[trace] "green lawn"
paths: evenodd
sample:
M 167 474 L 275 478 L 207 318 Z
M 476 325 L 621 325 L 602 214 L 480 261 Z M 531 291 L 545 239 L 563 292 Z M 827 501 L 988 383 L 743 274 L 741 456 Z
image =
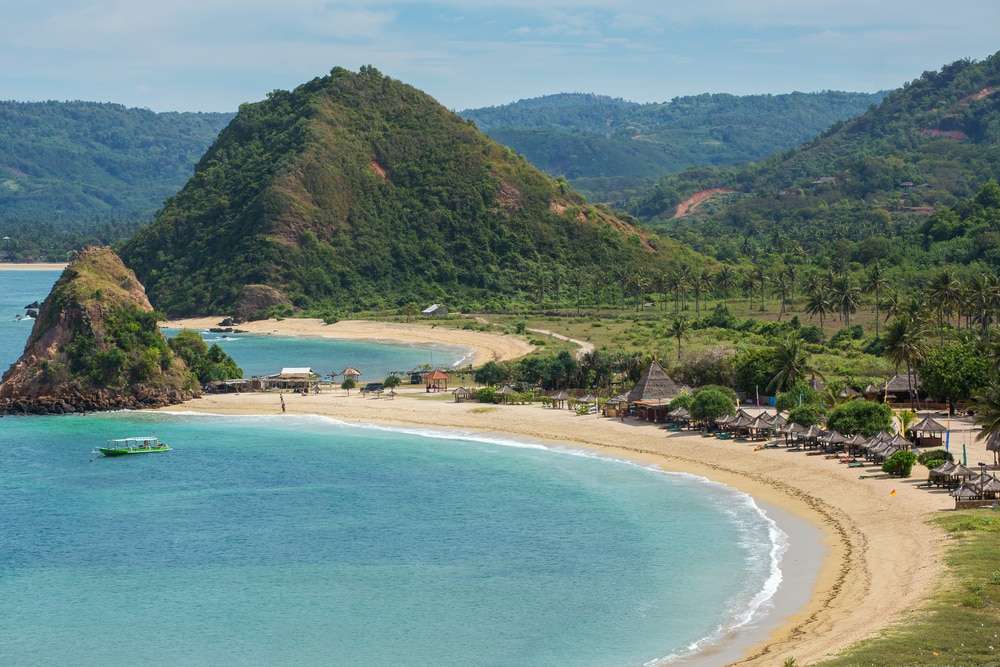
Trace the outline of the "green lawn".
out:
M 946 557 L 949 575 L 942 578 L 940 588 L 924 608 L 877 638 L 859 644 L 835 659 L 821 663 L 822 667 L 884 667 L 921 666 L 952 667 L 1000 665 L 1000 513 L 985 510 L 950 513 L 933 520 L 946 530 L 951 540 Z

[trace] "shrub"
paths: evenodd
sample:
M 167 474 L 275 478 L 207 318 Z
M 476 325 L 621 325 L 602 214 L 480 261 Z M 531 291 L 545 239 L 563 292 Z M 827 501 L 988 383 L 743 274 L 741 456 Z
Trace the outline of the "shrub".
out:
M 485 387 L 479 389 L 476 393 L 476 398 L 479 403 L 499 403 L 501 398 L 497 393 L 495 389 L 491 387 Z
M 682 408 L 690 410 L 693 400 L 693 395 L 689 392 L 683 392 L 669 402 L 669 409 L 672 410 Z
M 723 388 L 710 386 L 698 390 L 693 397 L 690 409 L 691 414 L 694 419 L 710 421 L 726 415 L 732 415 L 735 411 L 735 401 L 731 395 L 731 389 L 728 394 Z
M 930 468 L 935 468 L 947 461 L 952 462 L 954 458 L 951 452 L 941 449 L 937 449 L 924 452 L 918 455 L 917 460 L 921 465 Z
M 913 466 L 917 462 L 917 457 L 914 453 L 907 451 L 900 451 L 891 455 L 882 465 L 882 470 L 888 474 L 903 477 L 910 477 Z
M 822 421 L 823 412 L 820 406 L 816 404 L 804 404 L 789 411 L 789 421 L 796 424 L 806 427 L 817 425 Z
M 799 331 L 799 337 L 806 342 L 817 344 L 822 343 L 824 339 L 823 331 L 817 325 L 808 325 L 800 328 Z
M 478 384 L 493 386 L 500 384 L 509 377 L 509 369 L 494 361 L 490 361 L 475 371 L 474 378 Z
M 831 412 L 827 422 L 829 427 L 846 435 L 860 434 L 870 437 L 882 431 L 889 431 L 892 426 L 892 411 L 887 405 L 861 399 L 856 399 L 838 406 Z
M 776 398 L 776 406 L 779 411 L 788 411 L 800 406 L 811 405 L 820 405 L 822 401 L 819 393 L 811 387 L 809 383 L 800 380 L 783 392 L 779 393 Z

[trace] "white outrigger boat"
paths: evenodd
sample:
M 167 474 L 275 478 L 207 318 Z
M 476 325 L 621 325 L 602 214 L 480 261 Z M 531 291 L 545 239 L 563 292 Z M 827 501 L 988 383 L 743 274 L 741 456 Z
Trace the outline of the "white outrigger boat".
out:
M 150 437 L 134 437 L 119 439 L 109 440 L 104 447 L 98 447 L 94 451 L 108 457 L 113 457 L 137 454 L 156 453 L 170 451 L 171 449 L 168 444 L 163 443 L 156 437 L 148 436 Z

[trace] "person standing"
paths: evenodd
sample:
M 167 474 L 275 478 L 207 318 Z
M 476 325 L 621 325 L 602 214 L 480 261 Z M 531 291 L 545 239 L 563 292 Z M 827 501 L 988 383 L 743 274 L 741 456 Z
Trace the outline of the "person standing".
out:
M 279 392 L 279 397 L 281 404 L 281 409 L 282 413 L 286 413 L 286 408 L 285 401 L 283 395 L 283 393 Z

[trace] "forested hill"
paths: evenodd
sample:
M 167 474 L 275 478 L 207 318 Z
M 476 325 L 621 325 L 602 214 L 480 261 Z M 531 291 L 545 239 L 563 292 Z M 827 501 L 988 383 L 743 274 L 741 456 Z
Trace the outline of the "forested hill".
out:
M 479 308 L 545 290 L 553 281 L 577 282 L 581 289 L 619 285 L 634 276 L 697 257 L 673 242 L 651 237 L 604 208 L 590 206 L 564 183 L 545 175 L 508 148 L 499 145 L 422 92 L 367 67 L 356 74 L 340 68 L 289 91 L 275 91 L 264 101 L 244 106 L 198 164 L 194 175 L 151 224 L 139 232 L 123 249 L 123 259 L 140 275 L 155 306 L 173 315 L 294 306 L 333 311 L 354 306 L 372 307 L 436 301 Z
M 617 201 L 627 193 L 663 175 L 696 166 L 732 164 L 757 160 L 807 141 L 835 123 L 859 115 L 882 99 L 882 94 L 831 92 L 741 96 L 712 94 L 676 98 L 668 102 L 643 104 L 592 94 L 558 94 L 520 101 L 506 105 L 459 112 L 496 140 L 522 153 L 534 164 L 554 175 L 564 176 L 584 192 L 604 201 Z
M 962 60 L 925 74 L 892 93 L 877 107 L 855 119 L 836 125 L 812 142 L 755 165 L 723 169 L 702 169 L 667 177 L 632 206 L 633 212 L 711 255 L 724 258 L 806 255 L 834 266 L 853 261 L 865 263 L 893 254 L 899 237 L 908 237 L 932 214 L 976 193 L 985 182 L 1000 177 L 1000 57 L 999 53 L 982 61 Z M 682 219 L 674 219 L 678 204 L 697 192 L 712 188 L 728 188 L 736 191 L 705 203 Z
M 117 235 L 128 222 L 150 218 L 168 197 L 176 193 L 191 175 L 194 165 L 234 114 L 230 113 L 160 113 L 113 104 L 89 102 L 49 102 L 31 103 L 0 101 L 0 231 L 18 247 L 1 249 L 29 257 L 46 253 L 56 238 L 93 240 L 102 224 L 106 234 Z

